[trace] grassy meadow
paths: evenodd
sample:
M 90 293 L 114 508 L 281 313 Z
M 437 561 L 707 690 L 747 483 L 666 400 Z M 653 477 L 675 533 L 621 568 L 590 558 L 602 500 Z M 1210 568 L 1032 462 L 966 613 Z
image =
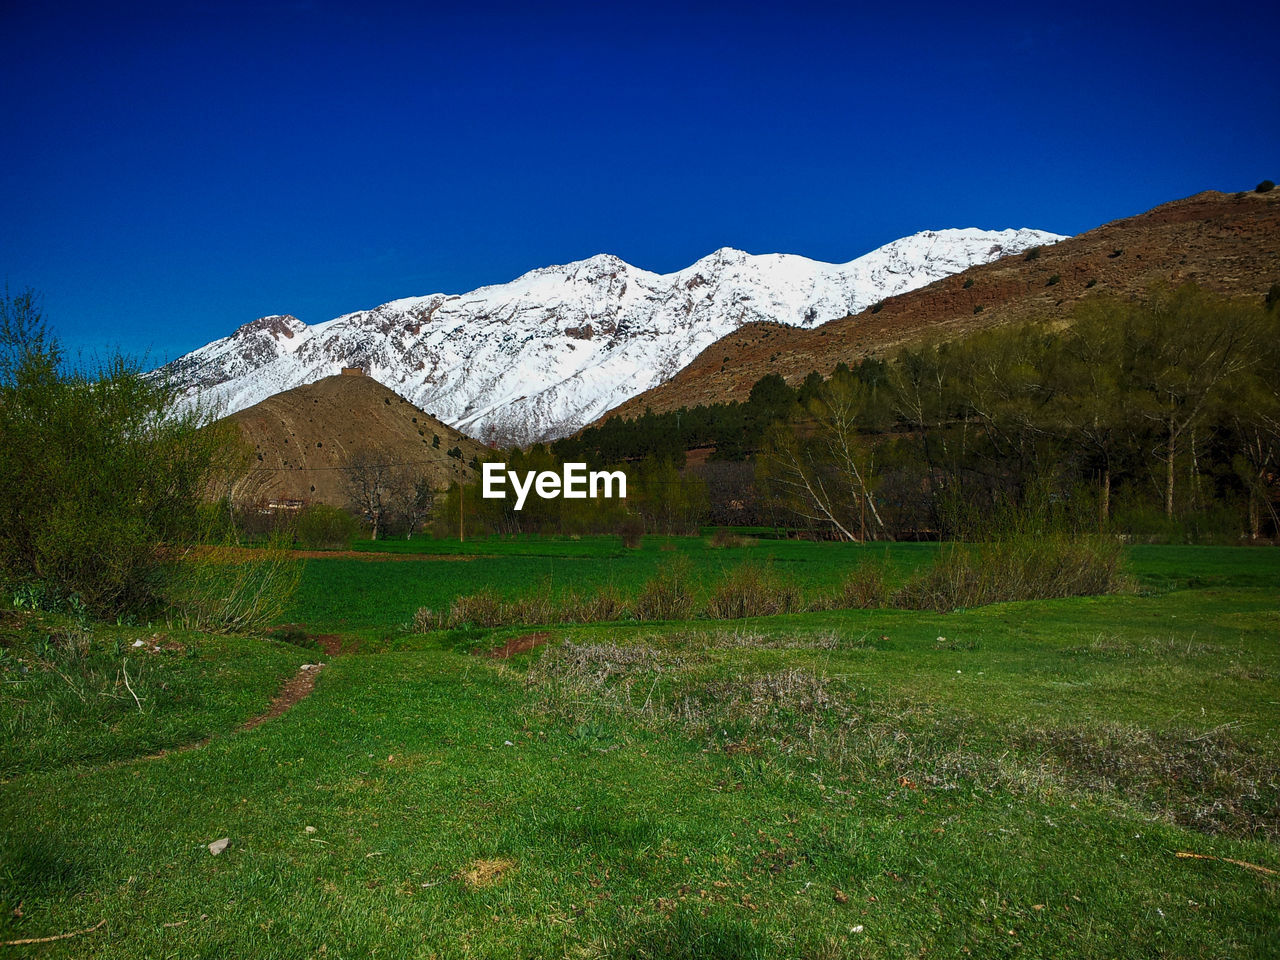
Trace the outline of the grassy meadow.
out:
M 0 942 L 90 931 L 52 942 L 0 947 L 0 955 L 63 957 L 807 957 L 1270 957 L 1280 952 L 1280 551 L 1262 548 L 1133 546 L 1126 549 L 1127 589 L 1115 595 L 993 604 L 946 614 L 894 609 L 827 610 L 756 618 L 414 631 L 415 611 L 487 589 L 512 597 L 611 586 L 628 595 L 681 555 L 701 596 L 744 560 L 771 565 L 810 598 L 824 595 L 869 557 L 902 582 L 935 562 L 933 544 L 855 545 L 762 540 L 715 548 L 707 537 L 647 538 L 633 551 L 613 537 L 361 542 L 357 549 L 398 559 L 311 558 L 278 634 L 225 638 L 151 626 L 101 626 L 17 610 L 0 619 Z M 325 662 L 310 696 L 255 729 L 239 730 L 304 663 Z M 316 635 L 341 640 L 338 656 L 315 650 Z

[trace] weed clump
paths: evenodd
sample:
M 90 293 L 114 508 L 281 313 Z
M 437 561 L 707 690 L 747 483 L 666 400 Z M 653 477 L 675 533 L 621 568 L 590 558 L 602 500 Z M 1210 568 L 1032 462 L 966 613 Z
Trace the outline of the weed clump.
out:
M 802 603 L 799 588 L 776 574 L 771 568 L 750 564 L 743 564 L 728 572 L 711 597 L 706 612 L 711 619 L 733 619 L 789 613 L 801 609 Z
M 565 620 L 569 622 L 588 623 L 608 622 L 622 619 L 628 608 L 627 600 L 617 588 L 609 585 L 598 588 L 594 593 L 581 597 L 575 594 L 566 597 L 563 605 L 566 613 Z
M 184 628 L 216 632 L 234 632 L 258 629 L 277 621 L 297 588 L 302 572 L 301 565 L 292 555 L 283 537 L 276 537 L 266 545 L 231 557 L 216 549 L 192 548 L 178 558 L 180 571 L 170 576 L 165 593 L 170 610 L 170 621 Z
M 889 589 L 887 581 L 885 565 L 881 562 L 864 562 L 854 569 L 845 579 L 840 588 L 839 601 L 840 606 L 845 609 L 872 609 L 887 606 L 889 599 Z
M 946 549 L 931 568 L 908 582 L 892 596 L 893 607 L 941 612 L 1001 602 L 1097 595 L 1116 592 L 1122 584 L 1121 566 L 1122 548 L 1118 540 L 1104 537 L 1072 537 L 1048 535 L 1039 537 L 1025 536 L 981 545 L 959 545 Z
M 748 546 L 749 539 L 733 533 L 728 527 L 718 527 L 714 532 L 710 540 L 710 546 L 714 548 L 738 548 Z
M 641 620 L 683 620 L 691 617 L 695 608 L 694 586 L 688 560 L 683 557 L 677 557 L 656 575 L 646 583 L 633 607 L 635 618 Z

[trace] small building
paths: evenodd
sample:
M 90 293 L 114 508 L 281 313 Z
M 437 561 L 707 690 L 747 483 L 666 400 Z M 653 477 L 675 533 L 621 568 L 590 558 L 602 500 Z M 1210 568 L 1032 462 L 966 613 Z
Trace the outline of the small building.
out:
M 300 512 L 305 506 L 305 502 L 299 499 L 277 498 L 269 498 L 259 508 L 259 512 L 265 514 L 286 512 L 287 513 Z

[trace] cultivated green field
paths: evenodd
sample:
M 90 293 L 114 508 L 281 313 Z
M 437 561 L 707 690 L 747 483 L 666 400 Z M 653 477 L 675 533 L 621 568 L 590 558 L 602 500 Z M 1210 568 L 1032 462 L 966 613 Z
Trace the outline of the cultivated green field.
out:
M 416 555 L 408 560 L 310 559 L 288 621 L 361 648 L 335 657 L 263 637 L 219 639 L 153 627 L 81 627 L 55 617 L 7 613 L 1 638 L 0 941 L 98 929 L 58 942 L 1 948 L 16 956 L 189 957 L 1065 957 L 1265 957 L 1280 954 L 1280 874 L 1280 842 L 1280 551 L 1241 548 L 1135 547 L 1129 551 L 1130 592 L 1106 597 L 1001 604 L 944 615 L 894 610 L 824 612 L 755 619 L 411 633 L 413 611 L 489 587 L 508 594 L 612 584 L 629 593 L 678 553 L 686 555 L 702 590 L 743 558 L 770 559 L 809 594 L 832 589 L 863 556 L 885 557 L 887 548 L 777 541 L 713 550 L 704 538 L 649 539 L 635 552 L 607 538 L 361 544 Z M 312 694 L 281 716 L 245 732 L 234 728 L 266 707 L 282 679 L 320 658 L 326 661 Z M 889 569 L 902 578 L 933 561 L 936 545 L 894 545 Z M 531 634 L 547 645 L 503 660 L 474 655 Z M 209 736 L 206 746 L 153 759 L 146 756 Z M 216 858 L 205 845 L 225 836 L 231 844 Z

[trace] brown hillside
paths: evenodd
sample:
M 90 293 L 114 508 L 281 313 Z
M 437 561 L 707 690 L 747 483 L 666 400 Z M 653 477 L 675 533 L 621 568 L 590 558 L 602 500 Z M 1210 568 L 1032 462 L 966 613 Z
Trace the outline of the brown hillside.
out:
M 228 418 L 238 425 L 253 454 L 251 474 L 232 491 L 235 499 L 252 502 L 275 498 L 346 505 L 343 468 L 354 453 L 367 450 L 379 463 L 398 464 L 430 474 L 441 488 L 460 475 L 469 480 L 472 471 L 464 464 L 484 449 L 479 443 L 436 420 L 371 377 L 338 375 L 277 394 Z M 447 451 L 457 445 L 463 452 L 462 462 L 447 456 Z M 432 446 L 435 435 L 440 437 L 439 449 Z
M 950 337 L 980 327 L 1036 319 L 1062 319 L 1081 298 L 1104 293 L 1126 297 L 1141 296 L 1153 283 L 1194 281 L 1206 288 L 1229 294 L 1261 295 L 1280 278 L 1280 192 L 1234 195 L 1209 191 L 1163 205 L 1134 217 L 1115 221 L 1052 246 L 1043 247 L 1035 260 L 1021 254 L 972 268 L 915 291 L 886 300 L 877 312 L 870 310 L 807 330 L 771 323 L 749 323 L 711 345 L 669 381 L 631 399 L 604 416 L 636 417 L 649 406 L 657 413 L 685 406 L 746 399 L 751 386 L 767 373 L 778 372 L 794 384 L 814 370 L 827 374 L 840 362 L 853 363 L 868 355 L 933 336 Z

